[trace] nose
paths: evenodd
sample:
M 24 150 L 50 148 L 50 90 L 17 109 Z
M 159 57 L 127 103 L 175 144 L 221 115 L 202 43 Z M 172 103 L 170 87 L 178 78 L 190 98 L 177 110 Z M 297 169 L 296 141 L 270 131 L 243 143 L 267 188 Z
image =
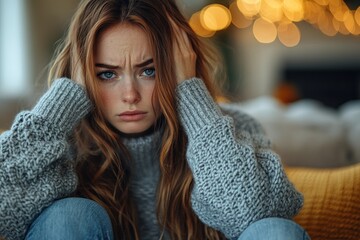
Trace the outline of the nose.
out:
M 141 100 L 141 96 L 138 90 L 138 87 L 136 82 L 132 80 L 128 80 L 130 81 L 126 81 L 126 82 L 123 87 L 124 87 L 123 92 L 122 100 L 124 103 L 133 104 L 137 103 Z

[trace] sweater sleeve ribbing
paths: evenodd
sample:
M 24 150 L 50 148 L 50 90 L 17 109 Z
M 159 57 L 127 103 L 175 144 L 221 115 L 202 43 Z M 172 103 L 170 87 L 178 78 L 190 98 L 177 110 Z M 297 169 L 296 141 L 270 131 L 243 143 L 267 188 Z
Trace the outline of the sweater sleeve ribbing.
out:
M 223 112 L 210 96 L 203 82 L 199 79 L 194 78 L 185 81 L 178 86 L 177 91 L 178 113 L 182 124 L 188 137 L 187 161 L 192 171 L 195 184 L 191 196 L 191 202 L 194 211 L 204 223 L 220 231 L 228 238 L 238 237 L 251 223 L 266 217 L 278 217 L 291 218 L 297 214 L 303 203 L 303 197 L 294 187 L 285 174 L 278 155 L 271 151 L 269 142 L 262 133 L 261 126 L 250 117 L 229 107 Z
M 57 79 L 51 87 L 40 99 L 32 111 L 25 111 L 18 114 L 10 130 L 0 134 L 0 235 L 8 239 L 22 239 L 31 223 L 41 210 L 50 204 L 56 199 L 69 195 L 76 189 L 77 179 L 74 169 L 74 164 L 69 155 L 69 145 L 67 140 L 74 128 L 79 122 L 91 109 L 91 104 L 81 86 L 68 79 Z

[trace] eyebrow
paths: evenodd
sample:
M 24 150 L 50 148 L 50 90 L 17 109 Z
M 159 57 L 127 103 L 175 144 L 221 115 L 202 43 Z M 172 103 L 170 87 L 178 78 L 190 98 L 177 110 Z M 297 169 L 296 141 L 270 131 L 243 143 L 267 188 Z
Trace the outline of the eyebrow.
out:
M 119 69 L 120 67 L 121 66 L 107 64 L 103 63 L 96 63 L 95 66 L 98 67 L 110 69 Z M 140 68 L 148 65 L 152 63 L 153 63 L 153 59 L 149 59 L 141 63 L 135 65 L 135 67 Z
M 148 65 L 153 63 L 153 59 L 149 59 L 145 61 L 136 65 L 135 66 L 135 67 L 140 68 Z

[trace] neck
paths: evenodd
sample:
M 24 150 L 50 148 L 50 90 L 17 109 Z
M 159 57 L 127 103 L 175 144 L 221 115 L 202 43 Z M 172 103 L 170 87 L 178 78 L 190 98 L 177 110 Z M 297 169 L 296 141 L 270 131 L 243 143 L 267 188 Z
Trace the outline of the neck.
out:
M 122 136 L 122 140 L 130 155 L 131 159 L 131 168 L 132 176 L 136 177 L 138 176 L 151 174 L 155 172 L 158 173 L 159 171 L 159 154 L 161 147 L 161 141 L 164 130 L 162 126 L 161 128 L 155 128 L 150 132 L 147 133 L 140 136 L 134 137 Z

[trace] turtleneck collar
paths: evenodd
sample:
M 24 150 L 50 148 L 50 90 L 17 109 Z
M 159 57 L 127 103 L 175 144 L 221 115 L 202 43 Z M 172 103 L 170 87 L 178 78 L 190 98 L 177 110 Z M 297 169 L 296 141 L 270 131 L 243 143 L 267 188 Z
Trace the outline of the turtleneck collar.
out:
M 154 174 L 158 175 L 159 169 L 159 154 L 161 145 L 161 141 L 164 130 L 164 127 L 160 127 L 151 132 L 141 136 L 131 137 L 126 136 L 122 136 L 122 140 L 128 151 L 131 157 L 132 176 L 136 178 L 136 176 L 147 176 L 150 174 Z

